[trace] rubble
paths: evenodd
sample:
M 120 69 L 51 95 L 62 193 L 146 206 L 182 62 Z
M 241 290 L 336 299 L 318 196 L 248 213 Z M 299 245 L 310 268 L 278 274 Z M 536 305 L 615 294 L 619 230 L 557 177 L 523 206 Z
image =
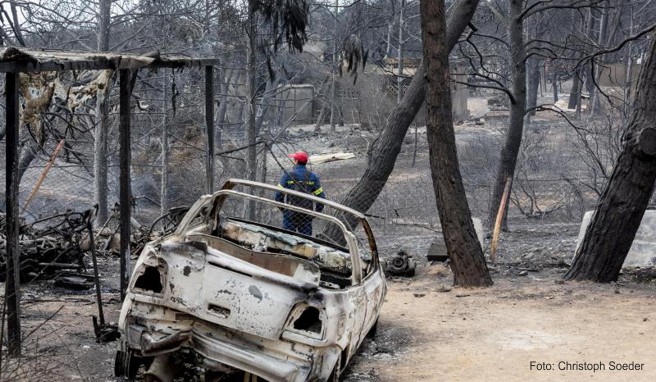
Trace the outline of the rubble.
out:
M 67 212 L 38 220 L 28 225 L 21 225 L 19 233 L 19 249 L 20 277 L 23 283 L 38 279 L 51 278 L 64 271 L 74 270 L 78 272 L 85 270 L 83 258 L 85 252 L 81 246 L 85 235 L 86 221 L 91 216 L 91 209 L 83 212 Z M 6 259 L 5 214 L 0 214 L 0 281 L 4 282 L 6 275 Z
M 57 286 L 73 289 L 90 289 L 93 285 L 93 277 L 83 274 L 86 270 L 83 258 L 91 249 L 89 232 L 86 232 L 88 219 L 93 219 L 93 209 L 81 212 L 71 211 L 40 219 L 30 224 L 22 224 L 20 228 L 19 245 L 20 276 L 22 283 L 42 279 L 54 279 Z M 138 256 L 146 243 L 156 238 L 168 235 L 173 232 L 189 207 L 177 207 L 155 220 L 149 228 L 135 229 L 131 239 L 132 256 Z M 114 208 L 111 218 L 95 233 L 100 240 L 95 244 L 100 253 L 108 254 L 118 252 L 120 239 L 118 232 L 118 209 Z M 0 282 L 4 282 L 6 275 L 6 259 L 5 214 L 0 213 Z M 117 230 L 111 230 L 107 226 L 112 219 L 117 225 Z

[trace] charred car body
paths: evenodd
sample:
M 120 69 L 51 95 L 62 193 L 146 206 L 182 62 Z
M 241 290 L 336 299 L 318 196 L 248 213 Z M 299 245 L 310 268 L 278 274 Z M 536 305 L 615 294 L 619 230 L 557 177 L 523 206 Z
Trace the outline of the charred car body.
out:
M 115 366 L 116 376 L 134 377 L 140 364 L 146 364 L 146 376 L 155 380 L 170 380 L 175 373 L 170 357 L 183 353 L 192 353 L 199 369 L 238 380 L 295 381 L 317 381 L 336 380 L 366 336 L 375 330 L 386 289 L 373 235 L 364 215 L 339 204 L 295 191 L 285 189 L 280 192 L 324 204 L 324 211 L 320 213 L 272 200 L 277 187 L 249 181 L 230 180 L 215 194 L 202 197 L 194 204 L 173 234 L 148 244 L 136 262 L 119 320 L 122 336 Z M 318 238 L 280 229 L 280 209 L 300 212 L 312 218 Z

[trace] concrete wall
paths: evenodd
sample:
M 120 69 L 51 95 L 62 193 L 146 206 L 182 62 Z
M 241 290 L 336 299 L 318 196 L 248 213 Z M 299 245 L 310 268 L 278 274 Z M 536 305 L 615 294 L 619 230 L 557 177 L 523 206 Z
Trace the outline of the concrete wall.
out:
M 599 80 L 599 85 L 606 87 L 624 87 L 626 84 L 626 64 L 605 64 L 601 69 Z M 637 83 L 642 65 L 638 64 L 633 64 L 631 69 L 632 87 Z

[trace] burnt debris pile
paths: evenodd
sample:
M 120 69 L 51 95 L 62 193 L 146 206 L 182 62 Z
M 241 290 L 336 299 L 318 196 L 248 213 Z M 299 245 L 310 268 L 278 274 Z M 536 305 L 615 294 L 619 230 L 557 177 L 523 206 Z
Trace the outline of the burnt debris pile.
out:
M 85 270 L 83 259 L 84 255 L 89 249 L 89 238 L 86 229 L 87 223 L 92 211 L 78 212 L 69 212 L 71 211 L 38 220 L 30 224 L 21 224 L 19 234 L 19 252 L 20 274 L 21 283 L 42 279 L 52 278 L 62 272 L 68 272 L 72 271 L 81 272 Z M 4 283 L 6 276 L 7 249 L 6 230 L 6 214 L 0 214 L 0 281 Z

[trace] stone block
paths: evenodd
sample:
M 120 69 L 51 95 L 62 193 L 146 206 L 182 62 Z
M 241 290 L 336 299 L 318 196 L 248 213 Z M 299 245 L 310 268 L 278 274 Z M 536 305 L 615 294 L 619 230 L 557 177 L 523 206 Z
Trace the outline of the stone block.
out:
M 623 266 L 651 266 L 656 265 L 656 210 L 647 210 L 644 215 L 629 252 L 624 262 Z M 577 251 L 584 236 L 591 219 L 593 211 L 588 211 L 584 214 L 577 240 Z
M 448 255 L 443 236 L 440 232 L 437 238 L 430 246 L 427 253 L 427 261 L 445 261 L 448 259 Z M 484 246 L 484 238 L 483 227 L 481 219 L 477 218 L 472 218 L 473 223 L 476 235 L 483 248 Z

